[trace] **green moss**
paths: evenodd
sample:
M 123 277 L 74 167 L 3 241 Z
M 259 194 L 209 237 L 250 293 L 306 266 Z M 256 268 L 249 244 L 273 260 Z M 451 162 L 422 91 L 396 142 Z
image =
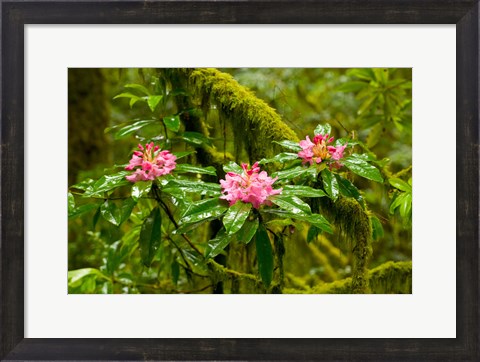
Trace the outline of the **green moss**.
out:
M 370 288 L 369 292 L 376 294 L 408 294 L 412 293 L 412 261 L 398 262 L 390 261 L 370 270 L 366 274 L 366 278 L 369 284 Z M 284 293 L 333 294 L 347 294 L 356 293 L 353 288 L 354 278 L 346 278 L 341 280 L 316 286 L 310 290 L 300 289 L 285 289 Z
M 240 153 L 242 146 L 247 152 L 251 163 L 264 157 L 271 157 L 281 149 L 272 142 L 286 139 L 298 140 L 297 136 L 281 119 L 274 109 L 262 100 L 256 97 L 252 91 L 241 85 L 230 75 L 211 68 L 202 68 L 200 69 L 187 69 L 182 71 L 188 78 L 189 83 L 195 94 L 200 101 L 203 109 L 208 110 L 211 104 L 215 105 L 222 116 L 230 122 L 234 131 L 234 138 L 237 157 Z
M 391 293 L 400 294 L 400 293 L 407 294 L 412 293 L 412 261 L 398 262 L 389 261 L 369 271 L 369 285 L 373 292 L 380 294 L 393 294 Z
M 328 214 L 334 219 L 334 223 L 340 230 L 345 239 L 351 246 L 353 254 L 352 289 L 352 293 L 368 293 L 368 282 L 366 275 L 369 258 L 371 254 L 371 237 L 372 233 L 371 224 L 368 214 L 356 200 L 350 198 L 340 197 L 334 202 L 326 198 L 321 202 L 322 210 Z

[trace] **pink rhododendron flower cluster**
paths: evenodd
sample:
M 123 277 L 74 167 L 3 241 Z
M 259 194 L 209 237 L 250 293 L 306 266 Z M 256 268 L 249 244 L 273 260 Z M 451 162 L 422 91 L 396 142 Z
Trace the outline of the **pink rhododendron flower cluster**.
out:
M 273 189 L 272 184 L 278 179 L 269 177 L 265 171 L 261 171 L 257 161 L 250 169 L 247 164 L 242 164 L 243 173 L 239 174 L 232 172 L 227 172 L 225 179 L 220 181 L 224 195 L 219 198 L 229 201 L 230 206 L 234 204 L 239 200 L 246 203 L 251 203 L 256 210 L 262 205 L 271 205 L 271 203 L 268 199 L 269 196 L 280 194 L 283 189 Z
M 135 172 L 130 175 L 126 176 L 126 179 L 133 182 L 152 180 L 160 176 L 168 174 L 176 167 L 176 156 L 171 153 L 167 150 L 159 151 L 159 146 L 154 146 L 153 141 L 144 147 L 140 144 L 138 145 L 139 151 L 134 151 L 133 155 L 129 163 L 125 168 L 125 170 L 133 170 L 136 168 Z
M 299 142 L 299 144 L 302 149 L 298 154 L 299 157 L 303 159 L 303 163 L 318 164 L 324 161 L 331 160 L 335 161 L 330 166 L 338 168 L 343 165 L 337 161 L 344 157 L 343 156 L 344 149 L 347 147 L 347 144 L 339 146 L 328 145 L 334 141 L 334 137 L 329 138 L 328 134 L 324 135 L 318 134 L 314 136 L 313 143 L 307 135 L 306 139 Z

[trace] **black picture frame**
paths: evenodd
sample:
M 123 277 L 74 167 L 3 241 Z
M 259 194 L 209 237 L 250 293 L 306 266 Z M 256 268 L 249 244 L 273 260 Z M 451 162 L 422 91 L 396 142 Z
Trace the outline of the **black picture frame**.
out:
M 1 156 L 0 293 L 0 359 L 6 360 L 319 360 L 479 360 L 479 263 L 478 163 L 479 143 L 479 0 L 351 0 L 197 1 L 15 1 L 1 0 L 1 53 L 2 59 L 1 82 Z M 450 339 L 30 339 L 24 338 L 24 94 L 24 24 L 139 24 L 143 23 L 221 24 L 456 24 L 456 95 L 457 99 L 456 128 L 456 279 L 457 337 Z

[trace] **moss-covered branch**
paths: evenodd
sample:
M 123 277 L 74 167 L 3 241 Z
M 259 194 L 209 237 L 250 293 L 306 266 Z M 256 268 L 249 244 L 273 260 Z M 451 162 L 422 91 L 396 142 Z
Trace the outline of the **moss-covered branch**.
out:
M 278 141 L 286 139 L 293 140 L 298 140 L 297 136 L 281 119 L 274 109 L 262 100 L 256 97 L 252 91 L 241 85 L 230 75 L 211 68 L 202 68 L 185 70 L 189 83 L 195 94 L 201 101 L 203 109 L 208 109 L 210 104 L 214 104 L 220 112 L 232 125 L 234 132 L 234 138 L 237 156 L 239 152 L 239 147 L 245 147 L 251 163 L 265 157 L 270 157 L 280 150 L 272 141 Z
M 398 262 L 390 261 L 370 270 L 365 275 L 370 287 L 370 293 L 379 294 L 407 294 L 412 293 L 412 261 Z M 300 289 L 286 289 L 284 293 L 301 294 L 351 294 L 353 290 L 353 278 L 347 278 L 330 283 L 326 283 L 309 289 L 305 286 Z

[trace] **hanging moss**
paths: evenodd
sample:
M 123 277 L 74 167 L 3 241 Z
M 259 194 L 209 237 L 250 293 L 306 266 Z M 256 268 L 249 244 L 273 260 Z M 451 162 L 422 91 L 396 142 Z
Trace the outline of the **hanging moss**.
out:
M 357 201 L 350 198 L 340 197 L 334 202 L 326 198 L 321 201 L 322 210 L 331 216 L 334 220 L 334 224 L 338 227 L 346 240 L 351 246 L 353 254 L 352 293 L 368 293 L 368 283 L 366 274 L 369 258 L 371 254 L 371 237 L 372 233 L 370 220 L 367 213 Z
M 369 271 L 366 275 L 370 288 L 370 293 L 379 294 L 412 294 L 412 261 L 397 262 L 389 261 Z M 332 283 L 327 283 L 308 289 L 304 286 L 300 286 L 302 289 L 290 288 L 284 290 L 284 293 L 297 294 L 349 294 L 353 293 L 353 278 L 346 278 Z
M 270 157 L 282 149 L 271 141 L 292 140 L 298 140 L 297 135 L 282 121 L 280 116 L 264 101 L 256 97 L 252 91 L 241 85 L 230 75 L 211 68 L 202 68 L 200 69 L 188 69 L 184 71 L 195 94 L 201 101 L 203 109 L 208 109 L 210 104 L 215 104 L 222 116 L 230 121 L 234 130 L 234 138 L 237 156 L 240 152 L 240 147 L 245 147 L 251 163 L 265 157 Z

